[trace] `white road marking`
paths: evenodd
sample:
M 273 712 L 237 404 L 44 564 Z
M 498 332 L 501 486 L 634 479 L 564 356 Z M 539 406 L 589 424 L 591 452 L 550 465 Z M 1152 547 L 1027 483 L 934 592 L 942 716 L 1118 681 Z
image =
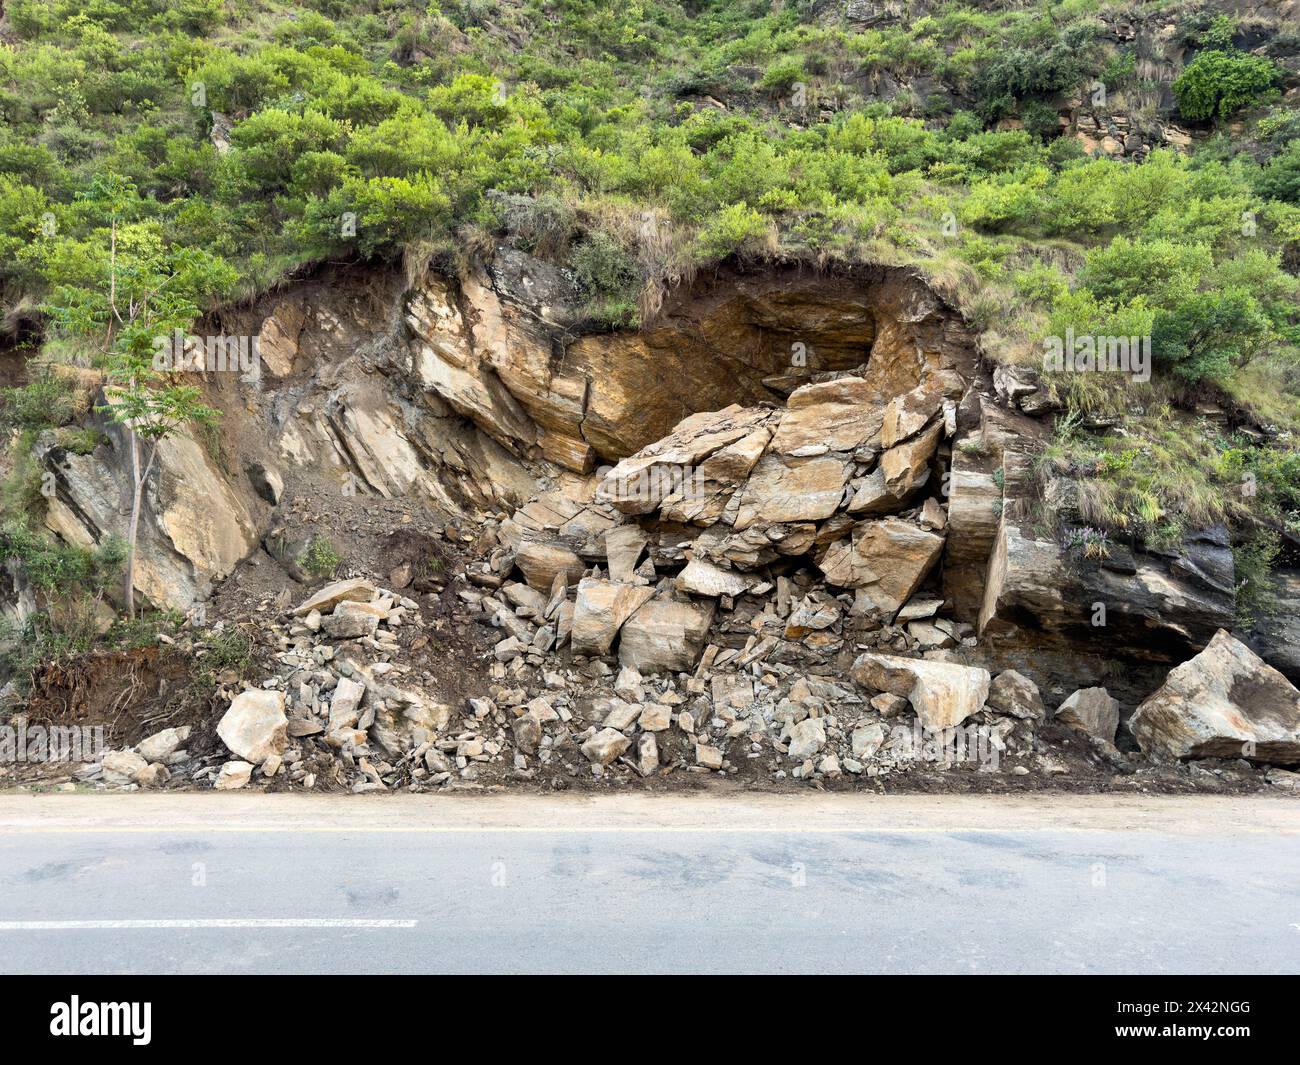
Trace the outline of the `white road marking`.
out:
M 229 834 L 430 835 L 477 835 L 500 834 L 531 835 L 609 834 L 620 835 L 696 834 L 701 835 L 830 835 L 1025 834 L 1080 834 L 1151 830 L 1172 835 L 1185 834 L 1177 827 L 1138 823 L 1123 825 L 1083 825 L 1061 824 L 988 826 L 967 824 L 957 820 L 936 825 L 915 824 L 887 825 L 871 822 L 860 824 L 838 823 L 819 825 L 722 824 L 603 825 L 590 823 L 534 825 L 506 825 L 472 824 L 411 826 L 407 825 L 271 825 L 176 823 L 169 824 L 72 826 L 0 825 L 0 837 L 34 835 L 178 835 Z M 1218 834 L 1300 835 L 1300 827 L 1234 825 Z
M 319 918 L 283 919 L 254 918 L 232 919 L 143 919 L 36 921 L 0 921 L 0 931 L 45 931 L 119 929 L 206 929 L 345 928 L 413 928 L 418 924 L 416 920 L 394 919 L 323 919 Z

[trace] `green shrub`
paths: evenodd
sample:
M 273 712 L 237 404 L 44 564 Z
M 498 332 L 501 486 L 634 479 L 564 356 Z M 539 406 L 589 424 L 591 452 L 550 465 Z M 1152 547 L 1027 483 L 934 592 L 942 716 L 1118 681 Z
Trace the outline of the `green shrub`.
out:
M 707 222 L 697 239 L 695 247 L 697 258 L 708 261 L 717 260 L 734 253 L 741 253 L 755 249 L 759 242 L 766 239 L 772 226 L 765 216 L 741 201 L 727 206 Z
M 0 409 L 0 421 L 9 428 L 35 432 L 64 425 L 76 413 L 76 399 L 74 390 L 68 380 L 51 372 L 44 372 L 25 385 L 2 389 L 3 405 Z
M 1089 252 L 1078 279 L 1101 300 L 1115 307 L 1125 304 L 1142 295 L 1153 306 L 1171 306 L 1189 298 L 1212 265 L 1212 257 L 1208 247 L 1183 245 L 1164 240 L 1131 240 L 1123 236 Z
M 1237 587 L 1234 611 L 1236 626 L 1248 632 L 1258 621 L 1272 618 L 1280 608 L 1276 579 L 1273 572 L 1275 564 L 1281 552 L 1281 537 L 1275 530 L 1261 527 L 1257 529 L 1244 541 L 1233 545 L 1234 571 Z
M 1270 323 L 1251 294 L 1242 288 L 1230 288 L 1219 291 L 1196 293 L 1170 310 L 1157 313 L 1151 330 L 1153 353 L 1157 363 L 1170 367 L 1176 375 L 1191 383 L 1225 380 L 1234 369 L 1248 361 L 1271 335 Z
M 1212 50 L 1200 53 L 1184 69 L 1173 83 L 1173 90 L 1181 115 L 1193 121 L 1205 121 L 1217 118 L 1222 119 L 1245 107 L 1263 102 L 1279 79 L 1277 67 L 1268 59 L 1237 52 Z
M 760 82 L 760 87 L 774 93 L 786 93 L 797 83 L 806 81 L 807 76 L 803 59 L 795 56 L 776 60 L 767 67 Z
M 1073 34 L 1059 41 L 1047 50 L 1032 48 L 1009 48 L 1000 51 L 976 72 L 971 84 L 971 92 L 977 102 L 976 109 L 986 121 L 993 121 L 1013 110 L 1017 101 L 1056 96 L 1073 90 L 1081 83 L 1086 73 L 1084 41 L 1084 35 Z
M 1255 183 L 1256 191 L 1264 198 L 1300 205 L 1300 137 L 1290 142 L 1285 150 L 1274 158 L 1260 171 Z
M 575 245 L 570 258 L 570 264 L 584 292 L 591 297 L 598 298 L 624 294 L 631 288 L 637 287 L 640 280 L 635 261 L 623 246 L 606 232 L 594 232 Z

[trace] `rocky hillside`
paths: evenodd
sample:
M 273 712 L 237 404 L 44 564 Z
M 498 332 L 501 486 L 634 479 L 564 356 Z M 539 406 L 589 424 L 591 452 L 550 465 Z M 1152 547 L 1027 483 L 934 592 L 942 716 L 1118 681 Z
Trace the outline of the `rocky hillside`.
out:
M 1287 787 L 1300 760 L 1300 587 L 1296 249 L 1300 246 L 1300 45 L 1289 0 L 1248 5 L 1083 5 L 1072 15 L 1013 5 L 698 6 L 565 3 L 241 14 L 202 4 L 126 20 L 50 16 L 49 5 L 7 4 L 11 89 L 60 57 L 84 64 L 71 89 L 7 104 L 0 218 L 10 223 L 5 414 L 12 436 L 0 531 L 10 563 L 5 691 L 14 723 L 105 726 L 111 751 L 82 766 L 17 767 L 16 777 L 72 785 L 350 788 L 659 785 L 724 776 L 755 786 L 1161 789 Z M 1077 364 L 1075 338 L 1094 342 L 1098 360 Z

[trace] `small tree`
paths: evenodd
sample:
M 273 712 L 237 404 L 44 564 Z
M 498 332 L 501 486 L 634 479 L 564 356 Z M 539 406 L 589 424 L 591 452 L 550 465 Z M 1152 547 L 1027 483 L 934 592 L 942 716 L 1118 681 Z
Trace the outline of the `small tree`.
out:
M 123 425 L 129 439 L 132 479 L 132 502 L 126 539 L 127 547 L 124 575 L 124 603 L 129 615 L 134 617 L 134 563 L 144 490 L 155 465 L 160 443 L 189 422 L 210 423 L 220 413 L 202 402 L 200 388 L 161 382 L 161 376 L 147 364 L 142 368 L 134 359 L 119 356 L 110 370 L 110 383 L 105 390 L 107 401 L 103 409 L 111 419 Z
M 168 368 L 154 367 L 157 340 L 188 329 L 201 312 L 200 302 L 231 287 L 236 273 L 220 258 L 194 249 L 178 252 L 167 247 L 159 227 L 152 222 L 134 223 L 128 220 L 136 201 L 135 189 L 121 178 L 110 174 L 98 177 L 82 197 L 88 209 L 99 212 L 105 223 L 101 236 L 84 242 L 65 242 L 53 258 L 54 289 L 48 309 L 66 332 L 101 337 L 101 364 L 106 374 L 102 412 L 125 428 L 130 447 L 132 502 L 128 528 L 123 600 L 128 613 L 134 616 L 134 562 L 145 487 L 156 465 L 160 443 L 190 422 L 212 422 L 220 413 L 203 403 L 199 387 L 179 384 Z

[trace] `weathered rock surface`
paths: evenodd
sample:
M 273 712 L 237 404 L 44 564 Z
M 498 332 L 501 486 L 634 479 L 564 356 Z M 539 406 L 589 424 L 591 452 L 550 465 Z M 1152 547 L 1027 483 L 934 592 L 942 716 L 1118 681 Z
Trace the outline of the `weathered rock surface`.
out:
M 1115 571 L 1104 564 L 1071 564 L 1067 554 L 1056 542 L 1032 539 L 1007 520 L 1003 520 L 989 565 L 985 597 L 979 623 L 981 634 L 1004 636 L 1023 626 L 1095 641 L 1102 632 L 1109 647 L 1125 640 L 1134 654 L 1170 655 L 1205 643 L 1220 628 L 1231 624 L 1234 601 L 1231 548 L 1224 534 L 1212 532 L 1184 544 L 1184 552 L 1170 561 L 1148 556 L 1135 561 L 1134 572 Z M 1097 602 L 1106 608 L 1104 627 L 1093 624 Z
M 293 611 L 295 616 L 304 617 L 314 611 L 324 614 L 333 610 L 339 604 L 346 601 L 366 603 L 373 599 L 376 589 L 371 581 L 361 578 L 353 578 L 330 583 L 309 597 Z
M 943 537 L 897 517 L 859 523 L 854 527 L 851 542 L 839 541 L 828 548 L 818 563 L 828 582 L 836 586 L 860 589 L 862 599 L 874 609 L 892 619 L 912 595 L 939 559 L 944 543 Z
M 575 654 L 602 655 L 609 653 L 615 639 L 625 623 L 655 593 L 652 588 L 603 580 L 588 578 L 579 582 L 573 616 L 571 639 Z
M 591 761 L 603 765 L 608 765 L 625 752 L 631 744 L 631 740 L 619 731 L 608 727 L 600 730 L 582 744 L 582 751 Z
M 135 589 L 155 605 L 183 610 L 208 593 L 213 582 L 225 578 L 258 543 L 259 535 L 251 486 L 243 494 L 226 478 L 202 446 L 187 433 L 179 433 L 160 442 L 157 461 L 158 472 L 147 488 L 148 503 L 141 520 L 135 568 Z M 121 427 L 106 421 L 96 426 L 108 442 L 86 456 L 57 448 L 37 449 L 37 457 L 55 473 L 54 492 L 47 500 L 45 523 L 49 530 L 70 544 L 90 548 L 111 535 L 126 536 L 129 511 L 123 470 L 129 469 L 127 437 Z
M 139 775 L 148 769 L 148 761 L 135 751 L 110 751 L 105 754 L 101 761 L 103 776 L 106 782 L 120 786 L 135 782 Z
M 1198 655 L 1171 670 L 1164 684 L 1137 708 L 1128 727 L 1144 752 L 1162 759 L 1214 757 L 1248 759 L 1282 765 L 1300 763 L 1300 692 L 1279 672 L 1227 632 L 1221 629 Z

